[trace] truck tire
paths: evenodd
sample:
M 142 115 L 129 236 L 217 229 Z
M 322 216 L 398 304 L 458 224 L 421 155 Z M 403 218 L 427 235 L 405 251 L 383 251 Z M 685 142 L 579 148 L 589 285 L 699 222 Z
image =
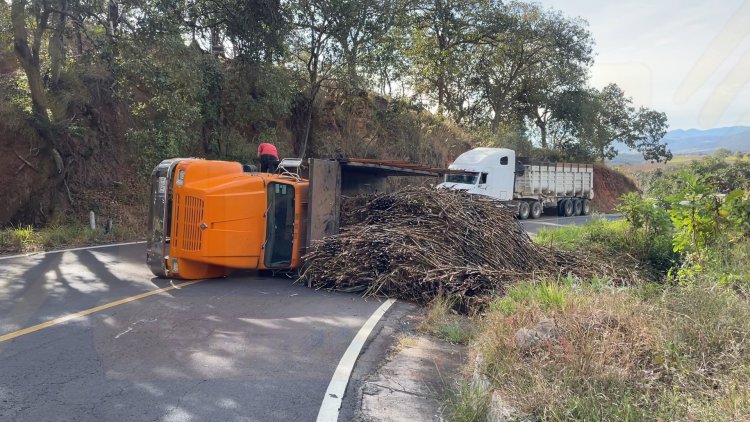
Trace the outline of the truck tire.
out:
M 583 199 L 582 202 L 582 210 L 581 214 L 584 215 L 590 215 L 591 211 L 590 201 L 587 199 Z
M 521 220 L 525 220 L 529 217 L 530 209 L 529 203 L 525 201 L 523 201 L 519 203 L 518 212 L 518 218 Z
M 563 216 L 568 217 L 572 216 L 574 212 L 574 205 L 573 200 L 569 199 L 564 199 L 561 205 L 563 213 Z
M 535 219 L 539 219 L 543 212 L 543 209 L 542 204 L 538 201 L 533 201 L 530 206 L 530 218 Z
M 564 207 L 563 207 L 565 200 L 563 199 L 561 200 L 559 200 L 557 206 L 557 215 L 562 217 L 563 215 L 564 217 Z
M 577 198 L 573 200 L 574 216 L 578 216 L 582 215 L 582 200 Z

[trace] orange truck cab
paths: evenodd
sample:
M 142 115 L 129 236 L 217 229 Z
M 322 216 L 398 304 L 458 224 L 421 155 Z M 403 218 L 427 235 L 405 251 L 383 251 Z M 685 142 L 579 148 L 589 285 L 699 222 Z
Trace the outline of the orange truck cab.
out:
M 196 159 L 169 159 L 157 165 L 151 175 L 151 195 L 147 249 L 147 263 L 154 276 L 183 279 L 199 279 L 225 276 L 233 269 L 292 269 L 298 267 L 304 242 L 308 181 L 289 174 L 284 175 L 244 172 L 241 163 Z

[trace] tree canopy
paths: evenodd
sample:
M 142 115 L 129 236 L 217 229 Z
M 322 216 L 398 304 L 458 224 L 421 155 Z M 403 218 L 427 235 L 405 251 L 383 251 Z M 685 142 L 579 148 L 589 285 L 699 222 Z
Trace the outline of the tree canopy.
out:
M 633 103 L 632 99 L 614 83 L 598 90 L 590 85 L 589 74 L 594 54 L 594 42 L 585 20 L 534 3 L 473 0 L 304 0 L 300 1 L 174 0 L 14 0 L 0 4 L 3 51 L 13 51 L 20 68 L 14 75 L 27 100 L 12 99 L 37 130 L 51 156 L 66 158 L 72 154 L 61 140 L 81 136 L 82 131 L 95 129 L 103 98 L 130 115 L 126 139 L 142 148 L 146 157 L 198 150 L 210 155 L 229 157 L 243 152 L 237 127 L 250 127 L 261 136 L 273 136 L 275 118 L 291 115 L 300 155 L 305 155 L 315 101 L 321 90 L 356 95 L 368 91 L 429 109 L 469 130 L 487 134 L 487 139 L 499 139 L 510 130 L 542 149 L 561 152 L 577 150 L 575 158 L 604 159 L 616 156 L 616 141 L 640 151 L 647 160 L 662 161 L 672 158 L 662 140 L 668 126 L 666 114 Z

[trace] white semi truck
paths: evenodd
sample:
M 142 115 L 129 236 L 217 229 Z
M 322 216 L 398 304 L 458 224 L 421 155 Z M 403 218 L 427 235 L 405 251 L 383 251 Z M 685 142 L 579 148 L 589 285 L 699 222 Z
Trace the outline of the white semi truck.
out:
M 445 181 L 437 187 L 461 190 L 471 193 L 495 198 L 517 208 L 519 219 L 539 218 L 545 210 L 553 209 L 558 216 L 588 215 L 591 211 L 590 202 L 593 197 L 593 166 L 589 164 L 561 163 L 541 163 L 523 162 L 516 157 L 515 151 L 503 148 L 475 148 L 460 155 L 448 169 L 461 171 L 445 175 Z

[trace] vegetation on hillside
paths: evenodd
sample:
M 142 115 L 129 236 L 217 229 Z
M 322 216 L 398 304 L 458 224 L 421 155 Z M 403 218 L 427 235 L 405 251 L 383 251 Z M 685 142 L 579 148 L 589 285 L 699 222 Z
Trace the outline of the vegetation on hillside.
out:
M 635 258 L 638 265 L 648 270 L 651 280 L 640 285 L 618 286 L 606 278 L 581 279 L 569 276 L 554 280 L 533 279 L 510 288 L 507 293 L 490 304 L 488 310 L 476 318 L 470 344 L 475 355 L 482 355 L 479 371 L 488 378 L 489 386 L 465 384 L 458 390 L 471 392 L 460 400 L 448 399 L 449 412 L 455 420 L 484 420 L 493 391 L 520 414 L 543 420 L 738 420 L 750 419 L 750 343 L 747 337 L 750 318 L 750 179 L 743 163 L 724 163 L 712 158 L 647 179 L 644 193 L 625 194 L 617 210 L 625 217 L 618 221 L 595 220 L 588 225 L 541 231 L 534 241 L 588 254 L 595 259 Z M 442 334 L 438 327 L 429 331 Z M 528 333 L 535 335 L 529 344 Z
M 615 84 L 598 91 L 587 83 L 595 44 L 584 21 L 532 3 L 512 2 L 402 0 L 348 1 L 315 0 L 271 2 L 255 1 L 119 1 L 14 0 L 0 3 L 0 169 L 0 176 L 15 183 L 0 188 L 0 196 L 9 198 L 0 210 L 0 223 L 44 223 L 68 209 L 85 212 L 90 201 L 78 198 L 82 191 L 111 189 L 112 185 L 132 182 L 135 173 L 145 174 L 162 158 L 181 155 L 248 161 L 254 158 L 254 147 L 263 140 L 277 143 L 283 155 L 306 156 L 344 154 L 374 157 L 392 156 L 443 165 L 472 145 L 506 145 L 531 156 L 532 146 L 540 147 L 542 157 L 573 160 L 593 160 L 613 156 L 612 142 L 617 138 L 655 161 L 671 157 L 660 140 L 667 126 L 665 114 L 638 106 Z

